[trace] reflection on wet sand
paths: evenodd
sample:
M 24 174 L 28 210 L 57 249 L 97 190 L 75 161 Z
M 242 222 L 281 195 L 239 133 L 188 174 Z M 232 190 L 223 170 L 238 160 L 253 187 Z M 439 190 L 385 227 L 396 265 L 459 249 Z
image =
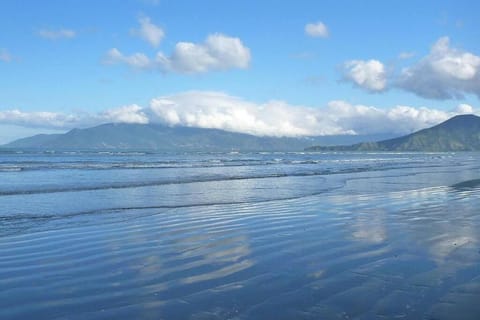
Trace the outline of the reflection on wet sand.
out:
M 389 173 L 393 180 L 384 173 L 360 173 L 320 178 L 316 176 L 269 178 L 222 182 L 192 183 L 160 188 L 153 187 L 108 191 L 112 205 L 150 200 L 152 207 L 123 209 L 104 216 L 69 216 L 72 225 L 0 238 L 0 309 L 7 318 L 27 318 L 33 314 L 39 319 L 61 318 L 178 319 L 477 319 L 480 312 L 480 214 L 480 189 L 474 180 L 447 186 L 417 186 L 429 180 L 407 170 Z M 171 208 L 154 206 L 164 197 L 173 196 L 163 202 L 174 202 L 188 193 L 190 201 L 198 205 Z
M 385 212 L 378 210 L 372 209 L 375 211 L 370 214 L 366 215 L 360 214 L 354 218 L 354 222 L 352 223 L 352 227 L 354 231 L 352 233 L 353 238 L 362 241 L 373 243 L 381 243 L 387 240 L 387 232 L 385 226 Z
M 366 314 L 390 317 L 395 316 L 413 318 L 429 314 L 434 315 L 434 319 L 475 319 L 475 315 L 480 314 L 480 308 L 472 300 L 480 298 L 480 291 L 477 291 L 480 274 L 477 267 L 480 259 L 478 226 L 480 221 L 474 204 L 479 202 L 479 192 L 470 193 L 467 198 L 465 193 L 452 192 L 449 187 L 440 187 L 390 193 L 390 195 L 335 197 L 334 201 L 337 207 L 341 202 L 347 211 L 359 210 L 356 214 L 352 214 L 352 239 L 363 242 L 378 243 L 387 242 L 390 254 L 374 261 L 352 268 L 352 283 L 357 276 L 364 277 L 361 285 L 352 287 L 341 294 L 330 298 L 320 309 L 325 311 L 330 306 L 339 304 L 338 311 L 344 307 L 349 309 L 351 316 L 370 318 Z M 368 304 L 371 308 L 355 310 L 347 304 L 351 301 L 360 301 L 353 296 L 368 295 L 374 298 L 375 292 L 379 292 L 378 300 L 373 299 L 361 300 L 363 308 Z M 368 215 L 363 205 L 366 199 L 370 207 Z

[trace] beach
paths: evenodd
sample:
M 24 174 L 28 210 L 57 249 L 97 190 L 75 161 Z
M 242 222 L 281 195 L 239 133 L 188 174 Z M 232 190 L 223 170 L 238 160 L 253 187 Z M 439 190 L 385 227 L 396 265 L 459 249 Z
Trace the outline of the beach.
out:
M 480 179 L 479 153 L 205 153 L 161 154 L 137 152 L 53 152 L 49 153 L 10 153 L 1 155 L 0 174 L 0 319 L 11 319 L 304 319 L 477 319 L 480 314 Z

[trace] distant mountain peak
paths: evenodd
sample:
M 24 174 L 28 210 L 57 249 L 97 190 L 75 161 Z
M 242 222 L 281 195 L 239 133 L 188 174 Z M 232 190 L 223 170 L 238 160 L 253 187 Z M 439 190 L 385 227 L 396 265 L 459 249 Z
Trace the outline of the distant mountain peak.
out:
M 457 115 L 445 121 L 446 122 L 458 121 L 473 120 L 480 120 L 480 117 L 473 114 L 460 114 L 462 115 Z
M 443 122 L 436 126 L 442 126 L 449 125 L 447 126 L 457 125 L 461 126 L 474 124 L 480 122 L 480 117 L 477 116 L 473 114 L 464 114 L 460 115 L 457 115 Z

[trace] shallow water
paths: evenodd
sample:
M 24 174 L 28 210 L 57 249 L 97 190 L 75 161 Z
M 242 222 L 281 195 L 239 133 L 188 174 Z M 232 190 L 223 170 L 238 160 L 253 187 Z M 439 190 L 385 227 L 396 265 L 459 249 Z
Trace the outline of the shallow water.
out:
M 480 315 L 480 173 L 479 153 L 445 154 L 290 153 L 172 154 L 111 153 L 0 154 L 0 319 L 86 319 L 133 319 L 455 319 L 478 319 Z

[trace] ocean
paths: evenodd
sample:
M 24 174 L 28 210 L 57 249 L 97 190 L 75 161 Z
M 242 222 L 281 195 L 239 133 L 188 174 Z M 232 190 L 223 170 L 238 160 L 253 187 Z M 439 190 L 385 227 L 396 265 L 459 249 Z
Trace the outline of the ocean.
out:
M 480 153 L 174 153 L 166 154 L 135 152 L 51 152 L 0 152 L 0 319 L 397 319 L 480 319 Z

